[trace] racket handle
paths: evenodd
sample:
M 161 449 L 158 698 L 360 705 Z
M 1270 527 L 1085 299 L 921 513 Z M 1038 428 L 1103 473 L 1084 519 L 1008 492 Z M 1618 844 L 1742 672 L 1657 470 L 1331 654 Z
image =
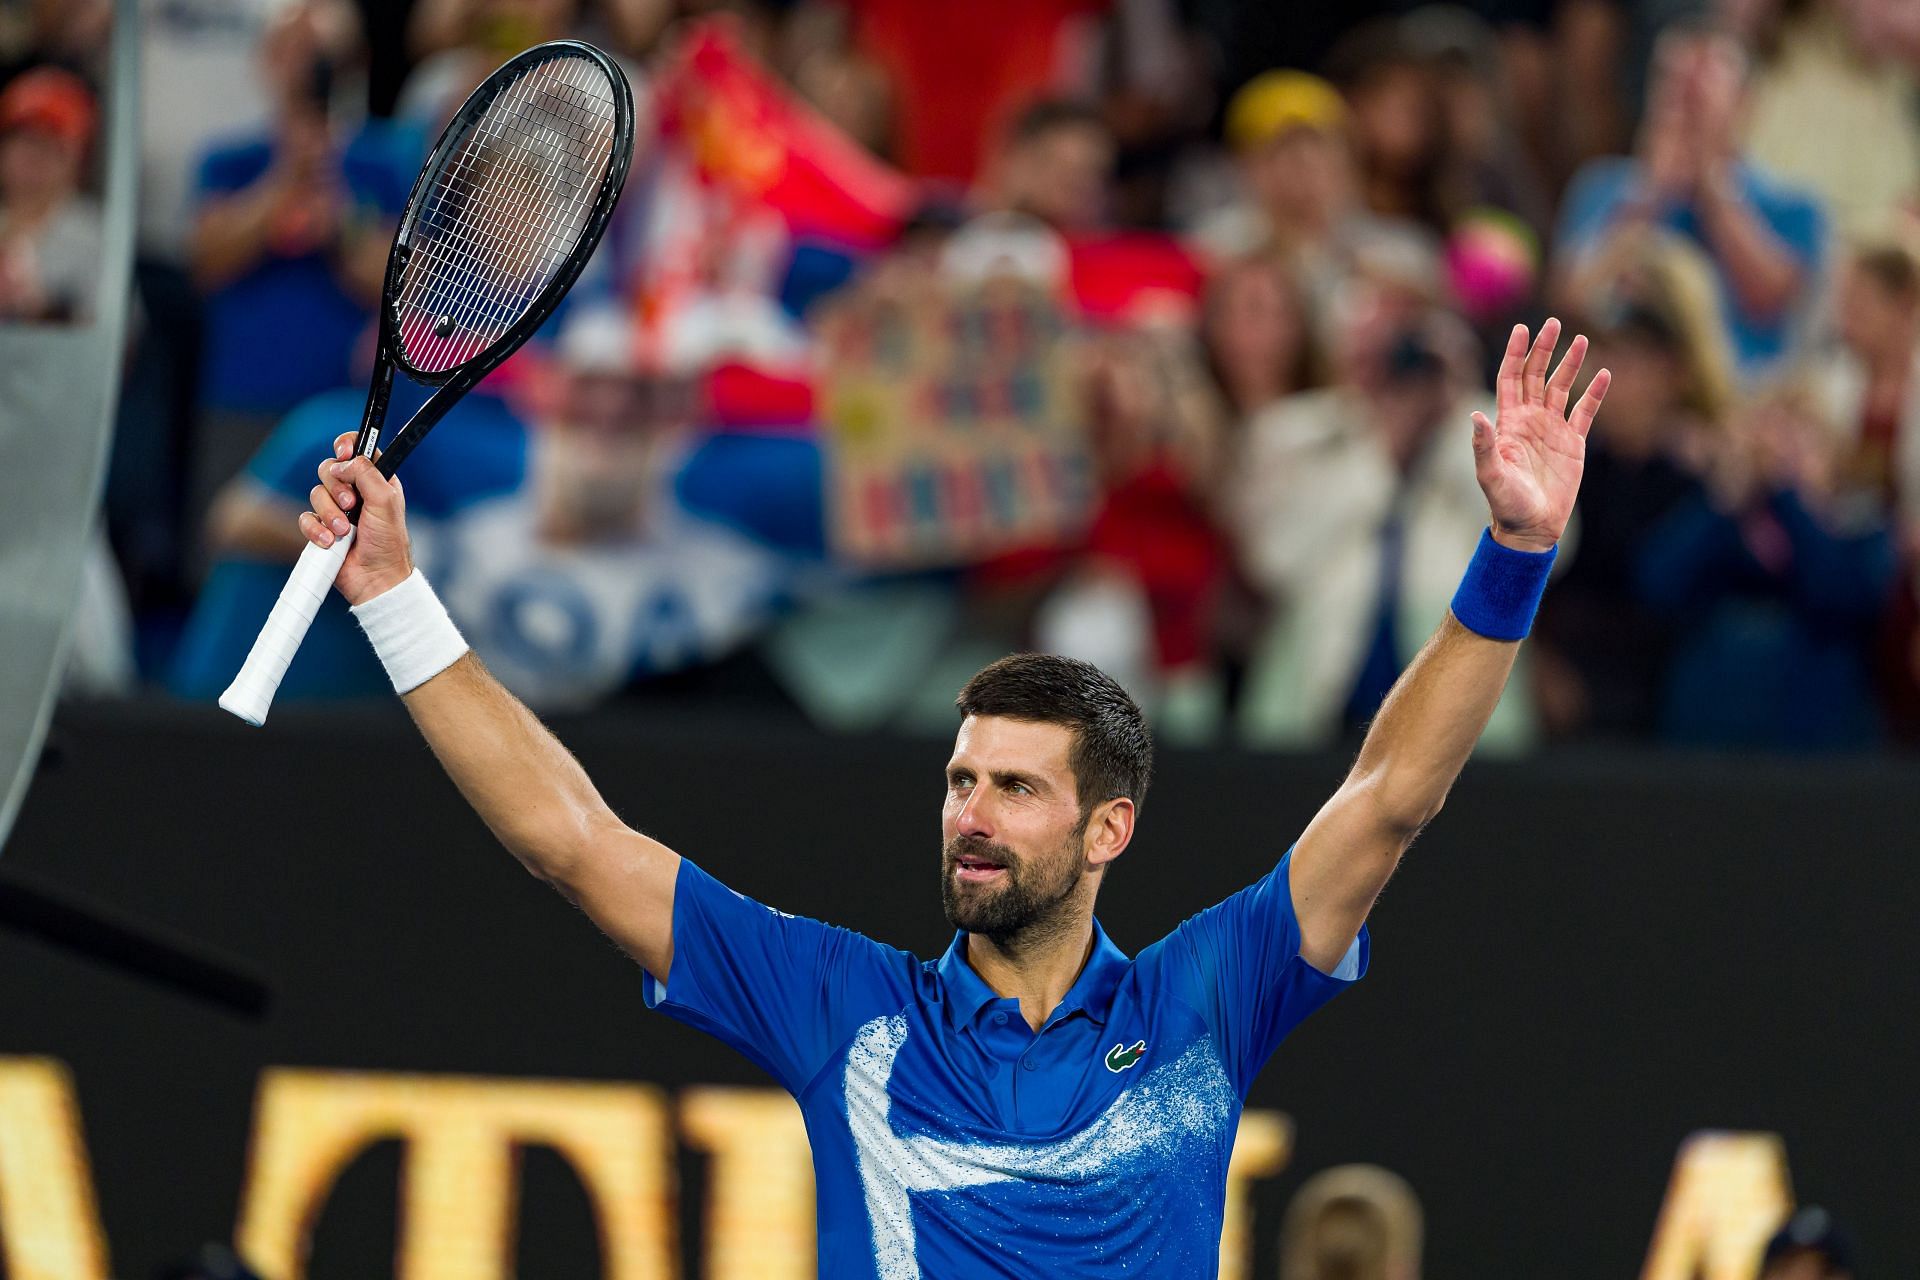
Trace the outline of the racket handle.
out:
M 221 707 L 256 727 L 264 723 L 275 694 L 316 613 L 337 576 L 354 535 L 351 530 L 326 549 L 312 543 L 307 544 L 237 676 L 218 701 Z

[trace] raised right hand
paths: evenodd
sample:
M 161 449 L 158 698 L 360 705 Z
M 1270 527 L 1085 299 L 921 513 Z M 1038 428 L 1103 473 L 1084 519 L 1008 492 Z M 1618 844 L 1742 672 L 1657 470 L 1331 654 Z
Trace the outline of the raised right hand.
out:
M 352 527 L 356 534 L 335 583 L 350 605 L 363 603 L 405 580 L 413 569 L 404 516 L 404 493 L 397 478 L 389 480 L 370 461 L 353 453 L 355 432 L 346 432 L 334 440 L 334 458 L 319 465 L 318 482 L 309 493 L 312 509 L 299 517 L 299 528 L 309 541 L 324 548 L 331 546 Z M 349 524 L 345 513 L 357 505 L 361 507 L 357 528 Z

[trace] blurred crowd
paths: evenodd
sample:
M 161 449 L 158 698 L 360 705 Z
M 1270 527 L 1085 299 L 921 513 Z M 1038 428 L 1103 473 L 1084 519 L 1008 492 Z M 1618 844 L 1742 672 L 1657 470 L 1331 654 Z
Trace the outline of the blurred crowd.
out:
M 1560 315 L 1614 375 L 1556 581 L 1485 747 L 1511 753 L 1561 739 L 1622 739 L 1791 750 L 1874 748 L 1920 734 L 1920 6 L 1905 0 L 1491 0 L 1300 7 L 1210 0 L 474 0 L 144 0 L 138 270 L 103 523 L 130 612 L 129 661 L 74 673 L 75 687 L 213 697 L 232 675 L 302 543 L 293 523 L 333 436 L 359 425 L 386 249 L 423 154 L 468 91 L 512 51 L 577 34 L 613 52 L 633 83 L 641 115 L 635 169 L 596 262 L 540 336 L 453 411 L 405 472 L 420 558 L 468 638 L 508 685 L 543 709 L 688 695 L 789 709 L 836 728 L 949 726 L 951 691 L 985 660 L 1016 647 L 1073 652 L 1115 673 L 1174 742 L 1317 748 L 1354 736 L 1442 615 L 1485 520 L 1466 435 L 1510 326 Z M 97 298 L 108 0 L 20 0 L 0 7 L 0 314 L 21 323 L 85 322 Z M 383 676 L 336 601 L 321 614 L 281 696 L 315 701 L 379 694 Z M 393 423 L 421 399 L 397 390 Z

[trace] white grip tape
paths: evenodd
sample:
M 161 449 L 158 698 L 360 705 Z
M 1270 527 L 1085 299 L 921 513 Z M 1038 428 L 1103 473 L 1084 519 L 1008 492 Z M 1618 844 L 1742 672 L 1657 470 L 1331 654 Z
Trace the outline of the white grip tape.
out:
M 255 726 L 263 725 L 275 694 L 316 613 L 337 576 L 354 536 L 351 530 L 326 549 L 312 543 L 307 544 L 234 681 L 220 697 L 219 706 Z

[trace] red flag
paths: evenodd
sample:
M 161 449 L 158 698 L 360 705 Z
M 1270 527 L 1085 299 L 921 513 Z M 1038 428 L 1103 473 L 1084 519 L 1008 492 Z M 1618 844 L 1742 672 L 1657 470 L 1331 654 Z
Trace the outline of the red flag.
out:
M 730 185 L 781 213 L 796 235 L 822 237 L 855 247 L 874 248 L 889 242 L 915 206 L 914 183 L 878 160 L 795 97 L 740 47 L 723 21 L 709 21 L 696 26 L 660 81 L 658 103 L 662 132 L 685 148 L 702 180 Z

